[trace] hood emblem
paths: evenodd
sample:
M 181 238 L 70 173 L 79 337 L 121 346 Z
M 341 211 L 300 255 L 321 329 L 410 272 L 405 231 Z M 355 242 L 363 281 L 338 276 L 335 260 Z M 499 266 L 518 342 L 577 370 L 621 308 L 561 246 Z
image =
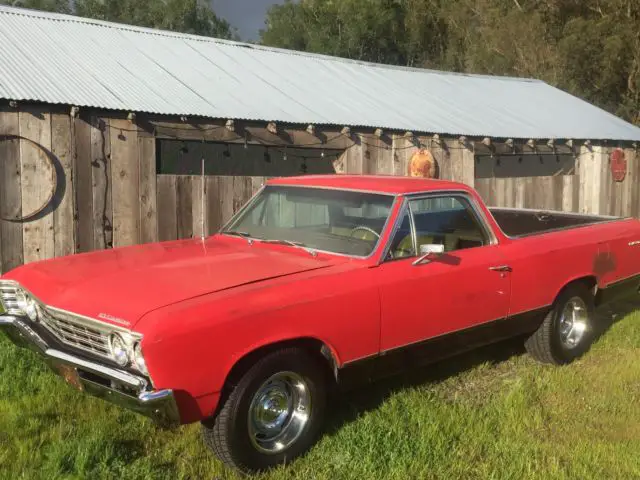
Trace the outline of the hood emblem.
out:
M 97 317 L 101 319 L 106 320 L 123 325 L 128 326 L 130 326 L 130 322 L 127 321 L 123 319 L 104 313 L 99 313 Z

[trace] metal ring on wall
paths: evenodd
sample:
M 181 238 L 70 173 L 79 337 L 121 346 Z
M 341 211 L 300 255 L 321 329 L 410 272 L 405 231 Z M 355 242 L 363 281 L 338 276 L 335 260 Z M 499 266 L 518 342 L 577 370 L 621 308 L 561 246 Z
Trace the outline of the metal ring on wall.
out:
M 34 141 L 25 137 L 18 135 L 6 134 L 8 135 L 0 135 L 0 142 L 15 140 L 22 140 L 36 147 L 39 151 L 40 156 L 43 154 L 52 171 L 53 177 L 49 195 L 43 205 L 36 210 L 25 215 L 8 218 L 0 215 L 0 220 L 3 220 L 11 222 L 26 222 L 33 219 L 43 212 L 52 202 L 57 191 L 58 179 L 55 163 L 53 161 L 51 157 L 54 154 L 41 145 Z M 4 161 L 1 158 L 0 161 Z

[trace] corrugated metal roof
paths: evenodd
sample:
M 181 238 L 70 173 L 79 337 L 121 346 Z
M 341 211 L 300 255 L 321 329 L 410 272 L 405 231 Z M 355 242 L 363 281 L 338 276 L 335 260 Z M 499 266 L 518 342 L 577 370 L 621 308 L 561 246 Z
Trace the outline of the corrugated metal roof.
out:
M 128 26 L 68 16 L 1 6 L 0 14 L 0 98 L 36 101 L 151 113 L 303 123 L 362 126 L 457 135 L 546 139 L 562 138 L 640 141 L 640 129 L 590 104 L 537 80 L 458 74 L 380 65 L 176 33 Z

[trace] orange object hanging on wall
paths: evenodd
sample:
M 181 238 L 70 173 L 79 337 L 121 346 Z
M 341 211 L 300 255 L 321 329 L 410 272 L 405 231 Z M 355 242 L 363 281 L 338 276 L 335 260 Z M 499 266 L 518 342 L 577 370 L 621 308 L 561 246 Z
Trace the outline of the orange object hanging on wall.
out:
M 436 163 L 435 159 L 430 151 L 426 149 L 418 149 L 412 155 L 408 163 L 407 175 L 411 177 L 430 178 L 435 178 L 436 174 Z
M 620 148 L 616 148 L 610 155 L 610 165 L 612 176 L 614 181 L 618 182 L 622 182 L 625 178 L 627 173 L 627 161 L 625 155 L 624 150 Z

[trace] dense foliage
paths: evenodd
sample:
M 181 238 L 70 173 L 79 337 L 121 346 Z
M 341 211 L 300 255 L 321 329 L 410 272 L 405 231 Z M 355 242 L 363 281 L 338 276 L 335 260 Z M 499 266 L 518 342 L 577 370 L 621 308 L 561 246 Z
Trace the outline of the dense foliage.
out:
M 288 0 L 282 5 L 275 5 L 269 11 L 266 28 L 262 33 L 262 42 L 268 45 L 327 54 L 368 61 L 442 69 L 454 71 L 532 77 L 539 78 L 592 102 L 635 123 L 640 123 L 640 2 L 636 0 L 302 0 L 298 2 Z
M 75 0 L 71 2 L 67 0 L 0 0 L 1 3 L 15 6 L 62 13 L 69 13 L 85 17 L 140 26 L 170 30 L 193 34 L 225 38 L 232 38 L 232 30 L 229 23 L 215 15 L 208 3 L 200 0 Z

